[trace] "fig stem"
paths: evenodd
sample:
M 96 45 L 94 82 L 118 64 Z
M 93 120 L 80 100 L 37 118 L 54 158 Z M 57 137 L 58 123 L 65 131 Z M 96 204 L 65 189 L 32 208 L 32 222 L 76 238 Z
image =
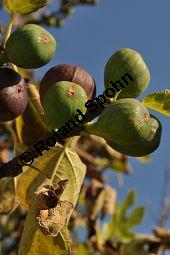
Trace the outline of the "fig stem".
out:
M 116 93 L 115 95 L 112 99 L 114 103 L 116 101 L 119 94 L 120 94 L 121 90 L 117 92 Z
M 6 33 L 5 37 L 3 41 L 3 45 L 2 43 L 3 48 L 5 48 L 6 44 L 7 41 L 10 36 L 12 30 L 14 18 L 14 14 L 13 12 L 10 16 L 8 24 L 6 29 Z

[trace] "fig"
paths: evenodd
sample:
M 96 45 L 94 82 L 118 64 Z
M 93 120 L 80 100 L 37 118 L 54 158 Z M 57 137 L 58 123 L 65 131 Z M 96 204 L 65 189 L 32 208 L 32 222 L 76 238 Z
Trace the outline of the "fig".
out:
M 54 57 L 56 49 L 56 42 L 54 38 L 48 31 L 41 27 L 37 25 L 33 24 L 27 24 L 17 30 L 11 34 L 11 35 L 7 41 L 5 51 L 5 55 L 7 62 L 9 62 L 13 63 L 19 67 L 27 69 L 32 69 L 41 67 L 46 64 Z
M 24 79 L 15 71 L 11 68 L 7 67 L 0 67 L 0 121 L 2 122 L 9 121 L 14 119 L 25 111 L 27 104 L 27 91 Z
M 44 114 L 47 121 L 48 122 L 49 130 L 53 130 L 58 129 L 64 125 L 70 120 L 73 119 L 81 112 L 81 115 L 86 111 L 85 104 L 87 100 L 88 100 L 86 91 L 80 86 L 72 82 L 66 81 L 62 81 L 55 84 L 48 89 L 45 94 L 43 104 Z M 74 127 L 74 123 L 72 123 L 73 125 Z
M 140 157 L 145 156 L 152 153 L 159 147 L 161 139 L 162 127 L 161 123 L 160 122 L 155 116 L 151 116 L 151 120 L 150 118 L 151 124 L 151 128 L 149 136 L 141 141 L 135 143 L 137 144 L 129 145 L 121 145 L 116 143 L 112 141 L 107 141 L 108 144 L 115 150 L 123 154 L 130 156 L 136 157 Z
M 101 115 L 99 117 L 96 123 L 86 126 L 87 131 L 95 135 L 101 136 L 107 140 L 110 140 L 118 144 L 127 145 L 131 145 L 136 144 L 136 142 L 147 138 L 151 130 L 150 115 L 147 109 L 139 100 L 133 99 L 125 98 L 127 99 L 121 99 L 114 102 L 112 104 L 105 108 Z
M 91 99 L 95 97 L 96 93 L 96 87 L 95 82 L 93 78 L 88 72 L 81 68 L 77 66 L 70 64 L 61 64 L 63 65 L 58 65 L 48 70 L 41 81 L 40 86 L 40 96 L 41 102 L 43 105 L 44 97 L 44 96 L 47 90 L 52 86 L 58 82 L 63 81 L 67 81 L 75 83 L 83 87 L 87 93 L 88 99 Z
M 141 55 L 137 52 L 131 49 L 125 48 L 123 48 L 114 53 L 110 58 L 107 63 L 105 67 L 104 75 L 104 79 L 105 87 L 108 88 L 114 87 L 117 91 L 121 90 L 121 91 L 118 96 L 118 99 L 127 98 L 135 98 L 137 97 L 146 90 L 150 81 L 150 73 Z

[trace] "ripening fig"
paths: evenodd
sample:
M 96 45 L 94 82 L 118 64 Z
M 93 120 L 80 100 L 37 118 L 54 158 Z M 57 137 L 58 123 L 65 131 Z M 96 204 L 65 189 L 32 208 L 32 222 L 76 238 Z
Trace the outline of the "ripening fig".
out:
M 67 81 L 62 81 L 55 84 L 48 89 L 45 94 L 44 97 L 43 107 L 46 120 L 47 120 L 49 126 L 49 130 L 53 130 L 57 128 L 57 129 L 63 126 L 68 121 L 71 119 L 74 119 L 77 114 L 78 114 L 77 110 L 80 110 L 84 114 L 86 110 L 85 105 L 86 101 L 88 100 L 86 91 L 80 86 L 74 83 Z
M 1 67 L 0 70 L 0 122 L 4 122 L 9 121 L 14 119 L 25 111 L 27 104 L 27 90 L 26 88 L 24 79 L 17 72 L 12 69 L 8 67 Z
M 96 93 L 96 87 L 95 82 L 92 76 L 85 70 L 77 66 L 70 64 L 61 64 L 63 65 L 58 65 L 48 70 L 41 81 L 40 86 L 40 96 L 41 102 L 43 105 L 44 97 L 44 96 L 47 90 L 58 82 L 63 81 L 67 81 L 72 82 L 79 85 L 84 88 L 87 94 L 89 100 L 95 97 Z
M 33 24 L 27 24 L 17 30 L 11 34 L 11 35 L 7 41 L 5 50 L 5 54 L 6 62 L 10 62 L 13 63 L 19 67 L 27 69 L 32 69 L 41 67 L 46 64 L 54 57 L 56 49 L 56 43 L 55 39 L 48 31 L 41 27 L 37 25 Z
M 135 98 L 145 91 L 150 81 L 150 73 L 141 55 L 137 52 L 131 49 L 125 48 L 123 48 L 114 53 L 110 58 L 107 63 L 105 67 L 104 75 L 104 79 L 105 87 L 108 88 L 112 87 L 117 88 L 122 91 L 120 93 L 118 96 L 118 99 L 125 98 Z
M 150 120 L 151 122 L 151 129 L 149 134 L 148 137 L 138 142 L 137 140 L 136 144 L 130 145 L 121 145 L 116 143 L 112 141 L 107 141 L 108 144 L 115 150 L 123 154 L 130 156 L 136 157 L 140 157 L 145 156 L 152 153 L 159 147 L 161 139 L 162 127 L 161 123 L 160 122 L 156 117 L 153 116 L 152 115 Z
M 124 145 L 132 145 L 141 140 L 145 139 L 149 134 L 151 129 L 150 116 L 148 111 L 146 107 L 139 101 L 135 99 L 126 99 L 121 99 L 116 101 L 112 104 L 105 108 L 101 115 L 99 117 L 96 123 L 86 126 L 87 131 L 95 135 L 101 136 L 107 140 L 115 141 L 113 142 Z

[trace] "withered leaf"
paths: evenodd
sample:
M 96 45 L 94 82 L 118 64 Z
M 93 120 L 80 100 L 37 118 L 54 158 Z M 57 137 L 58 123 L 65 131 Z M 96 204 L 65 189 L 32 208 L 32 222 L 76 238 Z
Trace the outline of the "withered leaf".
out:
M 108 185 L 106 185 L 105 188 L 104 200 L 103 204 L 102 213 L 102 218 L 106 216 L 107 215 L 112 215 L 114 211 L 115 207 L 116 199 L 117 194 L 114 188 Z
M 37 209 L 37 214 L 38 214 L 37 218 L 40 228 L 42 232 L 51 236 L 57 236 L 57 235 L 62 228 L 62 227 L 66 225 L 67 221 L 67 217 L 73 207 L 73 203 L 66 201 L 59 201 L 60 198 L 68 182 L 68 180 L 61 180 L 58 184 L 58 188 L 54 189 L 54 187 L 51 180 L 49 179 L 45 179 L 45 181 L 40 185 L 35 193 L 37 201 L 36 205 Z
M 64 226 L 66 226 L 67 222 L 67 217 L 73 207 L 72 203 L 67 201 L 60 201 L 55 208 L 53 208 L 45 210 L 40 210 L 40 214 L 37 218 L 41 229 L 44 234 L 47 234 L 51 236 L 57 236 L 60 231 L 63 227 Z
M 63 180 L 58 183 L 58 187 L 55 189 L 53 185 L 51 180 L 46 178 L 44 182 L 40 185 L 35 193 L 38 197 L 37 200 L 37 205 L 39 205 L 39 208 L 40 210 L 50 208 L 54 208 L 57 204 L 58 203 L 61 196 L 68 182 L 68 180 Z
M 20 243 L 19 251 L 18 255 L 32 255 L 36 254 L 47 255 L 53 255 L 55 250 L 55 255 L 62 255 L 70 254 L 70 240 L 67 229 L 65 232 L 66 226 L 62 227 L 57 236 L 45 235 L 40 229 L 37 219 L 37 201 L 36 196 L 33 195 L 37 189 L 42 183 L 44 180 L 44 176 L 51 180 L 53 185 L 55 189 L 55 194 L 59 196 L 58 184 L 62 180 L 69 180 L 69 181 L 61 196 L 61 201 L 66 201 L 71 202 L 73 206 L 68 212 L 67 208 L 70 206 L 66 205 L 67 217 L 66 221 L 68 221 L 75 206 L 77 202 L 80 191 L 85 175 L 86 171 L 86 167 L 81 161 L 79 157 L 75 151 L 69 147 L 65 147 L 58 145 L 48 151 L 42 156 L 36 159 L 33 164 L 33 168 L 38 168 L 40 172 L 36 171 L 31 167 L 24 167 L 24 173 L 21 174 L 17 181 L 17 194 L 20 198 L 23 204 L 29 207 L 29 209 Z M 46 212 L 44 214 L 44 218 L 48 217 Z M 59 211 L 60 206 L 57 210 Z M 63 186 L 61 184 L 60 188 Z

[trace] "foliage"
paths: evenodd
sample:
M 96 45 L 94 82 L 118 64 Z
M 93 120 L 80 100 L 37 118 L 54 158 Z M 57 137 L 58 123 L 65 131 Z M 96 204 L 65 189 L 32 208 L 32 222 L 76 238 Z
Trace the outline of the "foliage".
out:
M 1 65 L 13 70 L 24 80 L 24 87 L 27 91 L 28 99 L 26 108 L 16 116 L 11 116 L 8 122 L 2 119 L 0 125 L 0 187 L 0 210 L 1 218 L 0 223 L 1 233 L 2 255 L 32 255 L 36 254 L 49 255 L 90 254 L 99 255 L 144 255 L 159 254 L 170 248 L 170 231 L 161 227 L 155 227 L 152 235 L 135 233 L 133 228 L 141 223 L 144 216 L 144 206 L 136 206 L 136 192 L 131 189 L 121 203 L 117 198 L 117 192 L 113 186 L 108 185 L 105 171 L 109 169 L 118 176 L 119 185 L 122 185 L 123 176 L 131 173 L 132 169 L 127 156 L 115 150 L 109 146 L 109 140 L 112 134 L 119 144 L 129 133 L 124 131 L 128 120 L 134 128 L 128 146 L 134 146 L 133 150 L 137 150 L 136 145 L 139 137 L 134 137 L 134 133 L 139 134 L 141 130 L 139 125 L 144 119 L 144 134 L 150 131 L 145 121 L 150 121 L 150 115 L 146 107 L 153 109 L 165 115 L 170 116 L 169 98 L 170 91 L 166 90 L 148 95 L 140 102 L 133 98 L 136 105 L 127 112 L 127 119 L 123 119 L 125 112 L 121 107 L 117 122 L 122 129 L 122 133 L 118 137 L 118 132 L 112 124 L 107 124 L 101 129 L 105 134 L 109 135 L 109 139 L 104 140 L 95 128 L 90 135 L 87 131 L 91 125 L 91 121 L 102 112 L 107 113 L 108 109 L 114 108 L 116 103 L 126 99 L 119 100 L 120 91 L 112 97 L 105 99 L 104 94 L 95 98 L 95 83 L 91 75 L 81 68 L 71 65 L 71 76 L 68 70 L 68 65 L 64 65 L 64 77 L 68 77 L 65 82 L 61 77 L 54 79 L 53 75 L 43 81 L 45 88 L 43 97 L 49 96 L 46 110 L 40 98 L 39 84 L 33 84 L 34 70 L 30 71 L 24 69 L 32 64 L 32 59 L 27 58 L 28 66 L 25 66 L 24 47 L 29 45 L 29 41 L 23 39 L 21 48 L 20 42 L 23 37 L 19 33 L 14 44 L 11 44 L 10 63 L 6 60 L 6 48 L 12 36 L 12 29 L 16 28 L 18 32 L 29 23 L 59 27 L 72 13 L 73 9 L 80 4 L 95 4 L 96 0 L 62 0 L 58 10 L 47 15 L 45 11 L 48 6 L 48 1 L 42 0 L 3 0 L 3 8 L 9 13 L 10 18 L 1 42 L 0 61 Z M 48 114 L 53 107 L 54 112 L 51 121 L 56 120 L 58 127 L 74 115 L 73 112 L 78 108 L 83 108 L 86 99 L 98 111 L 94 112 L 89 105 L 85 117 L 85 123 L 81 123 L 74 131 L 69 133 L 61 142 L 56 142 L 54 147 L 45 147 L 41 156 L 36 157 L 33 164 L 24 166 L 15 164 L 20 154 L 26 151 L 29 147 L 33 148 L 34 143 L 44 138 L 49 138 L 50 130 L 44 111 Z M 150 77 L 149 72 L 139 53 L 135 53 L 135 61 L 137 56 L 140 60 L 134 66 L 133 59 L 123 62 L 127 57 L 116 59 L 116 63 L 111 63 L 108 71 L 109 81 L 114 74 L 112 69 L 118 63 L 116 74 L 118 78 L 126 64 L 126 70 L 130 71 L 137 76 L 139 87 L 134 95 L 131 90 L 129 94 L 135 97 L 144 91 L 147 86 Z M 19 80 L 10 81 L 8 76 L 5 76 L 5 87 L 20 86 Z M 35 54 L 35 63 L 51 47 L 44 47 L 42 51 L 37 44 L 36 52 L 42 52 L 41 56 Z M 143 149 L 151 144 L 152 137 L 156 132 L 153 125 L 151 135 L 144 146 L 144 140 L 140 145 Z M 29 38 L 34 49 L 36 33 L 32 35 L 32 27 L 36 25 L 31 25 L 31 35 L 28 31 Z M 150 157 L 146 152 L 142 157 L 136 159 L 145 163 L 149 163 Z M 17 45 L 17 57 L 22 58 L 18 67 L 11 54 L 16 54 Z M 144 112 L 139 119 L 138 105 L 147 110 L 148 115 Z M 80 228 L 84 229 L 86 233 L 85 241 L 80 238 L 81 232 Z M 39 35 L 45 45 L 50 37 L 47 30 L 49 38 Z M 47 61 L 40 61 L 36 68 L 44 66 L 51 58 Z M 142 74 L 146 84 L 142 84 L 140 78 L 140 70 L 144 70 Z M 113 111 L 110 116 L 106 114 L 106 119 L 112 120 Z M 8 101 L 8 107 L 9 113 L 13 108 Z M 68 106 L 68 117 L 65 113 L 66 109 L 61 108 Z M 9 161 L 9 153 L 13 155 L 14 159 Z M 44 29 L 39 28 L 42 33 L 47 33 Z M 58 66 L 49 70 L 56 71 Z M 79 95 L 82 90 L 83 100 Z M 59 84 L 62 92 L 58 91 Z M 135 52 L 128 49 L 126 52 Z M 4 89 L 0 88 L 0 94 Z M 137 115 L 136 120 L 133 114 Z M 141 88 L 141 84 L 146 86 Z M 15 92 L 15 96 L 20 92 Z M 0 110 L 3 114 L 2 106 Z

